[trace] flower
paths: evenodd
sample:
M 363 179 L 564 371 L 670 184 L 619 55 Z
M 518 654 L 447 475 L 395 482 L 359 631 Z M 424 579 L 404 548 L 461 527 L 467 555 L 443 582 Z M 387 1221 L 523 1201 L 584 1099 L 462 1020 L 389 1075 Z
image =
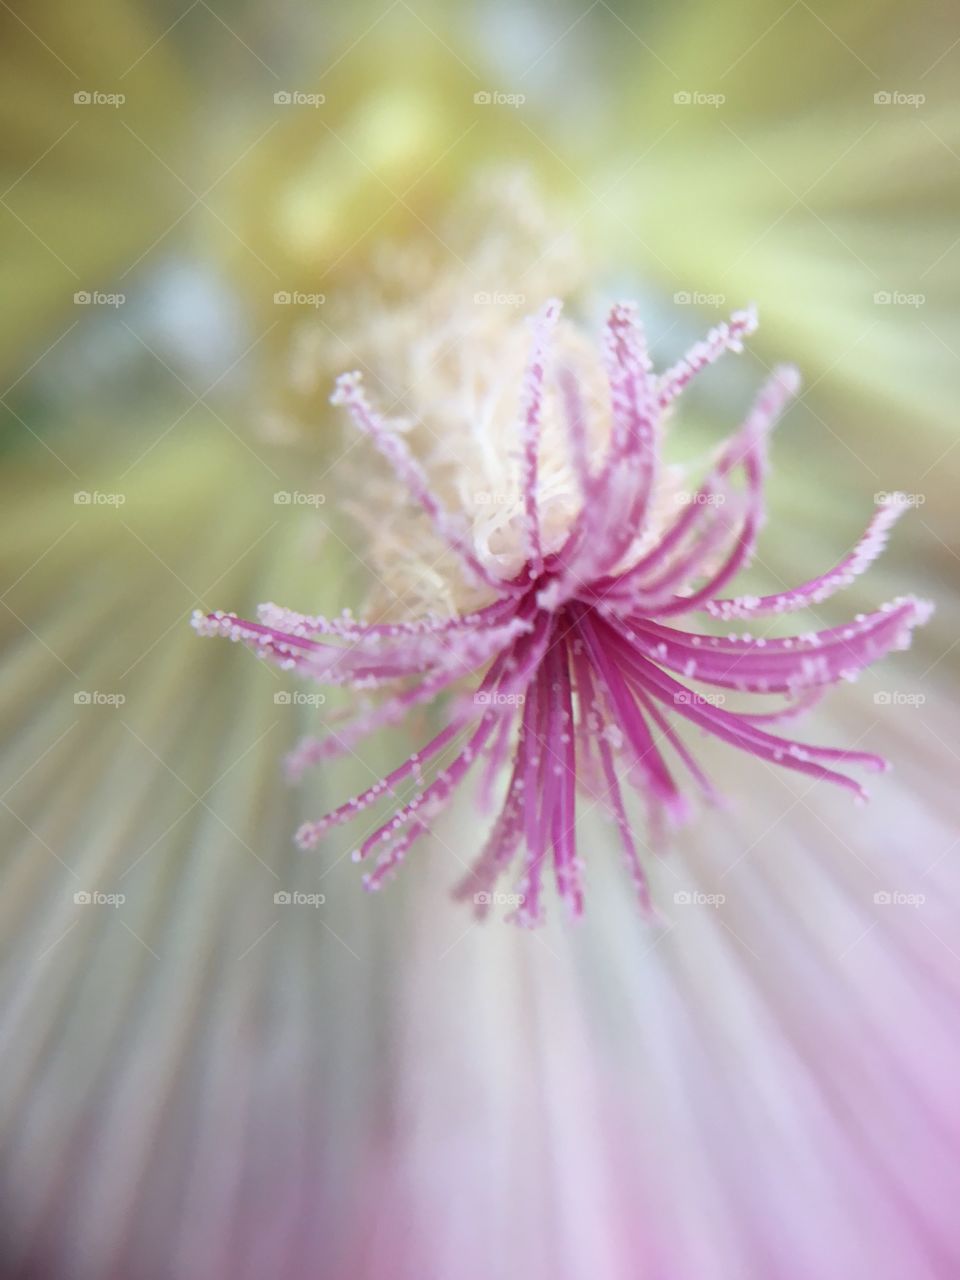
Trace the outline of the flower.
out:
M 737 312 L 664 373 L 655 374 L 634 306 L 614 305 L 606 324 L 603 354 L 609 389 L 608 421 L 598 448 L 581 382 L 570 363 L 553 359 L 561 304 L 551 299 L 532 320 L 532 346 L 520 389 L 514 499 L 495 547 L 444 506 L 400 432 L 369 403 L 359 372 L 341 375 L 333 397 L 388 461 L 407 494 L 417 503 L 477 597 L 475 606 L 447 615 L 381 623 L 310 616 L 265 604 L 256 623 L 223 613 L 194 615 L 197 631 L 245 642 L 268 661 L 312 679 L 357 690 L 404 685 L 326 739 L 308 739 L 291 757 L 292 773 L 353 746 L 359 739 L 480 674 L 473 696 L 455 698 L 443 729 L 382 779 L 297 833 L 302 849 L 313 847 L 332 828 L 357 818 L 388 795 L 395 808 L 358 846 L 354 860 L 375 859 L 364 885 L 373 891 L 394 873 L 482 756 L 487 758 L 485 792 L 507 771 L 506 793 L 489 838 L 456 890 L 484 914 L 500 876 L 518 858 L 521 867 L 512 919 L 526 926 L 541 922 L 544 872 L 551 861 L 557 892 L 574 919 L 583 913 L 582 863 L 576 841 L 578 787 L 610 808 L 641 905 L 651 911 L 647 879 L 620 785 L 626 778 L 646 801 L 652 842 L 659 845 L 665 826 L 684 823 L 691 812 L 667 756 L 671 752 L 709 802 L 717 800 L 713 788 L 675 729 L 677 716 L 758 759 L 845 787 L 862 800 L 867 792 L 840 764 L 882 770 L 887 762 L 873 753 L 807 744 L 770 732 L 770 726 L 802 712 L 825 688 L 859 672 L 892 649 L 908 646 L 912 628 L 928 620 L 930 604 L 903 596 L 846 624 L 786 637 L 709 634 L 672 625 L 687 615 L 753 620 L 817 606 L 863 571 L 882 550 L 891 526 L 907 504 L 894 497 L 880 504 L 858 544 L 832 570 L 793 589 L 765 596 L 721 595 L 752 557 L 761 524 L 768 435 L 800 383 L 791 366 L 775 368 L 739 430 L 728 440 L 695 490 L 678 493 L 661 457 L 664 419 L 690 380 L 728 350 L 738 351 L 757 323 L 753 310 Z M 557 479 L 558 459 L 545 449 L 547 420 L 555 451 L 558 420 L 562 419 L 577 502 Z M 778 695 L 776 708 L 748 712 L 725 707 L 726 692 L 702 694 L 685 681 L 736 694 Z
M 649 51 L 601 4 L 562 41 L 563 6 L 396 6 L 376 28 L 429 25 L 492 86 L 514 89 L 519 69 L 544 51 L 525 109 L 476 107 L 475 148 L 419 149 L 419 185 L 370 183 L 363 207 L 336 202 L 343 236 L 332 252 L 285 254 L 283 165 L 294 128 L 303 144 L 288 173 L 317 161 L 312 228 L 326 224 L 330 208 L 325 123 L 356 147 L 324 68 L 334 55 L 414 93 L 424 72 L 413 47 L 358 38 L 385 8 L 286 6 L 267 32 L 262 9 L 197 5 L 164 38 L 160 7 L 95 1 L 96 25 L 60 0 L 7 13 L 8 185 L 39 161 L 5 199 L 45 242 L 7 216 L 24 249 L 10 317 L 9 381 L 34 368 L 3 401 L 14 410 L 0 485 L 11 531 L 2 548 L 4 862 L 0 906 L 9 994 L 4 1011 L 4 1271 L 65 1279 L 154 1276 L 158 1246 L 176 1280 L 320 1274 L 332 1280 L 476 1279 L 509 1271 L 528 1280 L 625 1280 L 653 1276 L 956 1280 L 958 1252 L 956 960 L 960 873 L 956 852 L 957 585 L 954 424 L 958 197 L 960 117 L 951 107 L 956 16 L 853 5 L 797 5 L 769 32 L 763 5 L 617 9 Z M 550 147 L 586 222 L 614 199 L 620 217 L 602 238 L 619 293 L 638 297 L 666 363 L 698 335 L 696 306 L 670 307 L 673 291 L 694 286 L 759 302 L 763 359 L 784 351 L 803 369 L 806 393 L 778 435 L 755 590 L 799 581 L 857 538 L 855 495 L 901 487 L 927 495 L 879 561 L 823 612 L 859 612 L 908 588 L 939 602 L 911 653 L 875 667 L 816 711 L 819 739 L 869 746 L 898 764 L 852 822 L 844 796 L 703 739 L 697 760 L 739 805 L 690 827 L 648 872 L 671 927 L 653 931 L 625 893 L 615 828 L 589 822 L 588 918 L 570 930 L 557 910 L 537 932 L 481 929 L 445 905 L 446 875 L 400 877 L 384 900 L 362 898 L 350 862 L 295 855 L 289 831 L 328 804 L 305 787 L 285 797 L 276 776 L 277 752 L 303 713 L 270 697 L 289 677 L 186 631 L 190 609 L 229 606 L 247 618 L 267 596 L 315 613 L 355 604 L 360 575 L 332 517 L 340 508 L 274 507 L 272 494 L 324 469 L 339 446 L 331 414 L 314 413 L 294 455 L 254 437 L 252 421 L 276 385 L 298 308 L 271 305 L 275 287 L 326 292 L 317 320 L 345 333 L 335 298 L 367 281 L 369 236 L 346 278 L 331 262 L 381 213 L 401 244 L 442 237 L 469 262 L 437 216 L 450 191 L 510 130 L 540 175 Z M 280 321 L 231 378 L 181 420 L 184 388 L 134 340 L 121 317 L 199 392 L 183 331 L 172 356 L 141 323 L 170 324 L 153 303 L 174 256 L 237 291 L 229 314 L 251 338 Z M 744 358 L 710 372 L 682 402 L 683 448 L 702 424 L 735 423 Z M 161 157 L 200 194 L 276 119 L 281 121 L 205 200 L 282 279 L 278 281 L 200 204 L 147 253 L 173 216 L 145 183 L 156 173 L 183 210 L 193 201 Z M 105 287 L 145 251 L 119 317 L 84 313 L 70 337 L 42 353 L 75 318 L 74 289 Z M 78 84 L 53 51 L 94 86 L 127 90 L 124 110 L 56 123 Z M 416 861 L 463 848 L 478 826 L 466 788 Z M 272 106 L 276 83 L 212 11 L 293 85 L 329 91 L 322 112 Z M 392 415 L 368 329 L 385 314 L 365 307 L 364 342 L 332 369 L 365 368 L 368 392 Z M 183 72 L 152 127 L 141 127 L 142 87 L 172 57 Z M 677 86 L 727 89 L 724 109 L 671 108 Z M 926 90 L 927 111 L 873 107 L 879 86 Z M 373 752 L 338 762 L 335 801 L 363 786 Z M 925 307 L 873 306 L 875 288 L 925 289 Z M 73 505 L 77 488 L 127 491 L 125 508 Z M 324 910 L 274 905 L 277 889 L 327 892 Z M 390 381 L 452 428 L 422 378 Z M 110 183 L 91 152 L 91 131 L 114 129 Z M 74 905 L 77 890 L 125 891 L 120 910 Z M 126 692 L 124 708 L 74 705 L 77 689 Z M 889 688 L 926 692 L 925 706 L 876 705 Z M 927 893 L 923 907 L 875 903 L 886 890 Z M 521 267 L 495 280 L 541 305 Z M 454 143 L 464 127 L 447 92 L 437 107 Z M 98 267 L 80 241 L 109 238 L 113 256 Z M 64 390 L 71 357 L 85 361 L 82 394 Z M 398 225 L 387 209 L 398 193 L 417 215 Z M 418 425 L 406 438 L 422 462 L 432 439 Z M 319 570 L 314 550 L 325 516 L 333 526 Z M 551 272 L 548 289 L 575 306 L 575 291 Z M 196 328 L 192 287 L 181 298 L 186 332 Z M 166 129 L 186 110 L 193 127 L 181 142 Z M 476 512 L 499 537 L 500 503 Z M 373 452 L 348 426 L 357 464 Z M 438 569 L 429 593 L 460 588 Z M 388 509 L 395 541 L 412 539 Z

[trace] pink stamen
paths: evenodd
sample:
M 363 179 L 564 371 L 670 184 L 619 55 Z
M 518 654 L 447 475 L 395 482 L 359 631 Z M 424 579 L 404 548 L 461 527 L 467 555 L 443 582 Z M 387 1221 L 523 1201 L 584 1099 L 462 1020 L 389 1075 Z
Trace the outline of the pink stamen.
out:
M 795 370 L 780 367 L 763 388 L 745 422 L 720 451 L 692 499 L 639 559 L 632 549 L 651 539 L 647 523 L 657 495 L 664 412 L 695 376 L 727 351 L 738 351 L 757 323 L 753 309 L 736 313 L 659 378 L 653 373 L 642 330 L 630 305 L 613 307 L 604 334 L 611 417 L 609 444 L 594 466 L 584 393 L 570 367 L 550 372 L 546 355 L 561 304 L 550 301 L 533 321 L 532 349 L 520 391 L 519 449 L 524 565 L 509 582 L 486 568 L 465 522 L 445 511 L 426 473 L 394 429 L 367 403 L 357 373 L 340 378 L 334 397 L 384 456 L 472 581 L 491 589 L 494 602 L 467 614 L 388 623 L 314 616 L 264 604 L 255 623 L 222 613 L 195 614 L 196 630 L 240 642 L 281 669 L 357 692 L 392 686 L 379 703 L 359 698 L 346 715 L 327 717 L 327 737 L 303 739 L 287 762 L 290 774 L 349 750 L 370 733 L 398 723 L 418 708 L 445 697 L 445 724 L 425 745 L 368 788 L 297 832 L 302 848 L 312 848 L 330 831 L 390 801 L 391 813 L 364 832 L 353 856 L 373 863 L 363 882 L 373 892 L 388 882 L 452 800 L 479 758 L 484 761 L 480 800 L 489 808 L 504 773 L 510 773 L 486 842 L 455 890 L 482 918 L 500 897 L 493 888 L 518 863 L 519 879 L 509 919 L 529 927 L 543 919 L 548 858 L 558 897 L 574 920 L 583 910 L 582 859 L 578 852 L 577 788 L 611 810 L 641 909 L 653 916 L 646 871 L 621 786 L 624 777 L 638 789 L 647 809 L 645 853 L 688 816 L 687 800 L 671 770 L 675 756 L 707 802 L 720 800 L 676 729 L 676 715 L 749 756 L 866 795 L 860 784 L 834 765 L 880 770 L 886 762 L 874 753 L 803 743 L 767 731 L 803 713 L 830 687 L 851 678 L 893 650 L 905 648 L 933 606 L 906 595 L 843 624 L 790 636 L 709 635 L 668 625 L 673 619 L 700 612 L 722 620 L 784 614 L 825 601 L 873 563 L 907 503 L 896 497 L 876 511 L 860 541 L 828 572 L 788 591 L 762 596 L 720 596 L 753 555 L 762 522 L 767 436 L 799 385 Z M 539 457 L 545 398 L 555 388 L 559 388 L 580 504 L 559 551 L 546 553 L 542 542 Z M 741 694 L 776 696 L 784 705 L 754 712 L 718 706 L 725 695 L 701 695 L 684 681 Z
M 680 361 L 665 372 L 660 378 L 658 394 L 661 407 L 665 408 L 679 395 L 698 373 L 715 362 L 727 351 L 740 352 L 743 348 L 743 338 L 753 333 L 757 328 L 758 320 L 755 308 L 751 307 L 743 311 L 735 312 L 728 323 L 724 322 L 714 328 L 703 341 L 696 344 Z
M 532 350 L 524 382 L 521 439 L 521 491 L 523 495 L 529 578 L 534 579 L 543 571 L 543 557 L 538 500 L 538 473 L 546 358 L 549 339 L 560 313 L 562 303 L 551 299 L 533 320 L 533 341 Z
M 371 438 L 378 450 L 391 465 L 399 479 L 427 514 L 441 538 L 458 554 L 475 580 L 505 592 L 509 585 L 490 574 L 470 548 L 468 536 L 461 523 L 448 514 L 433 493 L 426 476 L 400 436 L 389 428 L 385 420 L 372 410 L 363 391 L 361 373 L 355 372 L 340 375 L 330 403 L 345 406 L 358 427 Z
M 893 526 L 907 508 L 907 502 L 903 495 L 891 495 L 891 500 L 878 508 L 861 538 L 851 552 L 829 572 L 789 591 L 761 597 L 742 596 L 732 599 L 707 601 L 706 610 L 715 617 L 726 619 L 745 618 L 795 611 L 820 603 L 851 583 L 882 553 Z

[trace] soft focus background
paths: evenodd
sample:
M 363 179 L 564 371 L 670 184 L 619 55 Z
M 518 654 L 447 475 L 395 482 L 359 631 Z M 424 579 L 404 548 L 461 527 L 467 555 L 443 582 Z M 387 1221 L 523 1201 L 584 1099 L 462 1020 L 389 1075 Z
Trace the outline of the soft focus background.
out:
M 958 376 L 960 372 L 960 14 L 936 3 L 631 3 L 240 3 L 235 0 L 0 0 L 2 514 L 0 639 L 3 665 L 0 1275 L 70 1280 L 483 1277 L 922 1280 L 960 1275 L 958 744 Z M 534 301 L 553 242 L 524 247 L 508 279 L 473 278 L 457 238 L 476 191 L 494 202 L 516 182 L 537 192 L 557 237 L 576 236 L 592 269 L 579 303 L 588 320 L 613 295 L 640 299 L 658 359 L 667 360 L 728 311 L 755 299 L 763 324 L 749 355 L 703 381 L 679 425 L 697 448 L 728 431 L 767 364 L 790 358 L 803 368 L 806 390 L 776 439 L 769 524 L 751 580 L 770 589 L 820 573 L 852 544 L 879 493 L 900 489 L 913 499 L 884 559 L 811 627 L 909 591 L 935 598 L 939 612 L 914 643 L 816 710 L 806 734 L 881 751 L 896 763 L 865 811 L 754 761 L 709 756 L 732 809 L 705 817 L 653 871 L 663 926 L 640 921 L 607 826 L 583 817 L 590 873 L 587 922 L 524 935 L 493 920 L 480 927 L 447 897 L 456 849 L 476 843 L 478 819 L 465 804 L 387 892 L 367 898 L 339 840 L 304 858 L 290 840 L 299 821 L 342 799 L 403 748 L 397 737 L 290 793 L 279 761 L 319 713 L 244 651 L 195 639 L 187 624 L 194 607 L 250 611 L 259 599 L 330 611 L 361 601 L 368 580 L 343 500 L 362 499 L 362 461 L 326 404 L 333 351 L 362 363 L 364 286 L 390 245 L 416 249 L 514 323 Z M 293 890 L 324 897 L 319 907 L 274 901 Z

